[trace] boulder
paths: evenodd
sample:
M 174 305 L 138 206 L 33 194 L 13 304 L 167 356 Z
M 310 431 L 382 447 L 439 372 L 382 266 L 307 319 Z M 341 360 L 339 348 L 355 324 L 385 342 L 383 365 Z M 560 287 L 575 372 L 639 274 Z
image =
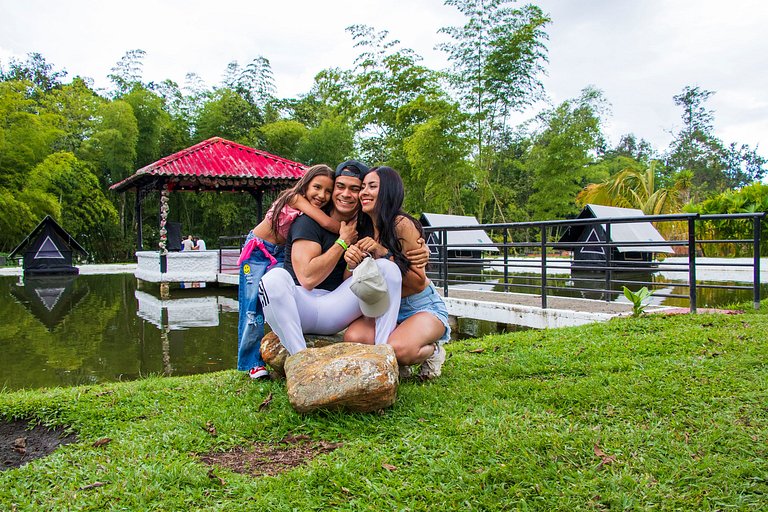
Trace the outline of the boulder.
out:
M 398 381 L 398 366 L 394 351 L 390 345 L 366 345 L 354 343 L 339 343 L 319 348 L 309 348 L 287 358 L 284 367 L 287 383 L 287 392 L 290 403 L 297 412 L 305 413 L 320 409 L 343 409 L 362 412 L 374 411 L 391 406 L 396 400 Z
M 285 377 L 284 367 L 286 358 L 290 355 L 280 341 L 277 335 L 273 332 L 269 332 L 262 338 L 260 350 L 262 358 L 272 370 L 272 374 L 273 378 L 281 378 Z M 313 335 L 305 335 L 305 341 L 308 348 L 322 347 L 343 341 L 343 334 L 327 336 Z

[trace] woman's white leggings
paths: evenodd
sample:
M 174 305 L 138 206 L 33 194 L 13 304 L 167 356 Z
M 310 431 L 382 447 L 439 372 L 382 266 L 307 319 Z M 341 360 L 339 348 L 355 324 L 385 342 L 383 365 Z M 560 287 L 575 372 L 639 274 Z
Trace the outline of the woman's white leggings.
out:
M 262 277 L 259 292 L 259 297 L 263 308 L 265 319 L 287 350 L 292 355 L 306 348 L 304 333 L 328 335 L 335 334 L 344 329 L 353 321 L 362 315 L 357 296 L 350 289 L 351 280 L 347 279 L 339 287 L 332 291 L 319 289 L 309 290 L 295 284 L 290 274 L 284 268 L 274 268 Z M 376 318 L 375 337 L 375 344 L 385 344 L 396 325 L 401 298 L 402 276 L 396 264 L 386 259 L 378 259 L 376 262 L 387 284 L 389 292 L 389 307 L 383 315 Z

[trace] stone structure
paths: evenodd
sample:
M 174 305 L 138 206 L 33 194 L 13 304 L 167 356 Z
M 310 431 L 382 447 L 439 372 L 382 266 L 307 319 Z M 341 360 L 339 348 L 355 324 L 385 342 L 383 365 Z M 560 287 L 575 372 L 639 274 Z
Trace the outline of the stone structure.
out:
M 398 381 L 398 366 L 394 351 L 390 345 L 366 345 L 354 343 L 337 343 L 326 347 L 307 349 L 288 357 L 284 366 L 287 383 L 287 392 L 290 403 L 297 412 L 305 413 L 320 409 L 343 409 L 361 412 L 370 412 L 391 406 L 396 400 Z

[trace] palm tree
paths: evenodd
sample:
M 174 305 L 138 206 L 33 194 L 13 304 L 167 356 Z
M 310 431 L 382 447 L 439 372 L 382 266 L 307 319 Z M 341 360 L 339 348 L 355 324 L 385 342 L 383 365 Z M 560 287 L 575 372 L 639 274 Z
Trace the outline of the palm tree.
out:
M 676 213 L 680 212 L 686 200 L 691 181 L 691 173 L 685 171 L 679 172 L 673 188 L 656 188 L 656 171 L 657 161 L 652 161 L 646 170 L 626 168 L 612 176 L 602 183 L 588 185 L 576 197 L 577 204 L 581 207 L 587 204 L 594 204 L 639 209 L 646 215 L 658 215 Z M 679 239 L 688 231 L 684 222 L 664 222 L 655 226 L 666 239 Z
M 610 177 L 602 183 L 588 185 L 576 197 L 577 204 L 581 207 L 587 204 L 596 204 L 619 207 L 640 209 L 647 215 L 657 215 L 678 212 L 681 206 L 677 189 L 655 188 L 657 162 L 653 161 L 646 170 L 627 168 Z

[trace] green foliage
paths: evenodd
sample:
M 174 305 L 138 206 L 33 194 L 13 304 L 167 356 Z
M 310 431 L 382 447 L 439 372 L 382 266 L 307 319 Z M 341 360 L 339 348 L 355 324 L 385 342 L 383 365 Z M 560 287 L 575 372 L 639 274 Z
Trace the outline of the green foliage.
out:
M 130 104 L 121 100 L 115 100 L 100 106 L 93 136 L 83 143 L 81 153 L 84 159 L 95 164 L 101 178 L 102 183 L 106 188 L 128 177 L 135 169 L 139 131 L 137 121 Z
M 24 466 L 0 472 L 0 509 L 97 510 L 115 505 L 128 510 L 233 510 L 244 509 L 315 510 L 654 510 L 763 509 L 767 490 L 764 440 L 768 434 L 768 413 L 765 408 L 768 311 L 764 302 L 760 311 L 737 315 L 646 315 L 567 329 L 533 330 L 450 343 L 442 377 L 430 383 L 401 382 L 396 404 L 380 414 L 322 413 L 299 415 L 290 408 L 283 381 L 252 382 L 235 371 L 183 377 L 149 377 L 138 381 L 34 391 L 0 392 L 0 418 L 29 419 L 51 426 L 70 425 L 80 439 Z M 308 438 L 304 449 L 320 442 L 342 443 L 335 451 L 319 455 L 274 476 L 254 476 L 203 463 L 198 454 L 251 450 L 257 441 L 282 450 L 290 448 L 284 437 Z M 112 442 L 95 448 L 94 441 L 105 438 Z
M 318 126 L 309 130 L 299 142 L 296 151 L 296 159 L 307 165 L 312 165 L 324 163 L 332 167 L 348 158 L 354 151 L 354 135 L 353 128 L 337 117 L 322 120 Z
M 738 188 L 760 179 L 765 175 L 766 159 L 757 154 L 757 150 L 745 145 L 738 146 L 735 142 L 728 146 L 715 136 L 713 127 L 714 113 L 704 105 L 715 92 L 687 85 L 679 95 L 674 96 L 675 104 L 683 108 L 683 127 L 671 145 L 667 160 L 667 164 L 671 171 L 690 170 L 692 174 L 693 197 L 699 200 L 729 188 Z
M 287 120 L 282 120 L 260 126 L 260 131 L 263 142 L 263 148 L 267 151 L 278 156 L 292 160 L 296 160 L 300 141 L 307 136 L 309 131 L 306 127 L 297 121 Z
M 729 190 L 714 196 L 700 203 L 688 205 L 685 210 L 689 212 L 702 214 L 753 213 L 768 212 L 768 185 L 758 182 L 734 191 Z M 735 219 L 733 220 L 708 220 L 704 222 L 697 223 L 697 238 L 714 240 L 741 239 L 752 240 L 754 228 L 752 219 Z M 741 244 L 704 244 L 700 247 L 706 256 L 736 257 L 743 256 L 753 256 L 753 251 L 751 245 Z M 768 255 L 768 223 L 764 218 L 761 223 L 761 240 L 760 251 L 761 255 Z
M 641 288 L 636 292 L 631 291 L 628 287 L 624 286 L 623 289 L 624 296 L 633 304 L 633 316 L 636 317 L 641 316 L 648 305 L 643 303 L 643 302 L 652 295 L 652 292 L 645 286 Z
M 118 218 L 116 208 L 105 196 L 96 177 L 88 164 L 78 159 L 71 153 L 54 153 L 48 157 L 31 172 L 27 186 L 28 189 L 41 191 L 57 199 L 61 207 L 60 221 L 65 230 L 79 234 L 78 240 L 90 252 L 95 249 L 93 243 L 101 238 L 102 231 L 107 226 L 117 224 Z
M 602 136 L 600 126 L 600 116 L 604 102 L 601 92 L 590 88 L 583 90 L 579 98 L 566 101 L 554 109 L 541 115 L 541 119 L 544 129 L 535 139 L 526 166 L 533 175 L 533 194 L 530 199 L 530 208 L 534 219 L 558 219 L 572 217 L 579 211 L 573 199 L 584 186 L 598 178 L 599 169 L 595 169 L 590 165 L 595 161 L 597 151 L 602 147 Z
M 258 107 L 250 103 L 238 93 L 230 89 L 220 89 L 215 92 L 202 108 L 195 124 L 195 140 L 200 141 L 217 136 L 240 143 L 258 146 L 258 137 L 255 132 L 262 123 L 262 115 Z
M 60 128 L 61 118 L 56 115 L 40 111 L 36 101 L 28 96 L 33 84 L 27 81 L 0 81 L 0 188 L 15 190 L 21 188 L 28 171 L 47 156 L 55 143 L 62 135 Z

